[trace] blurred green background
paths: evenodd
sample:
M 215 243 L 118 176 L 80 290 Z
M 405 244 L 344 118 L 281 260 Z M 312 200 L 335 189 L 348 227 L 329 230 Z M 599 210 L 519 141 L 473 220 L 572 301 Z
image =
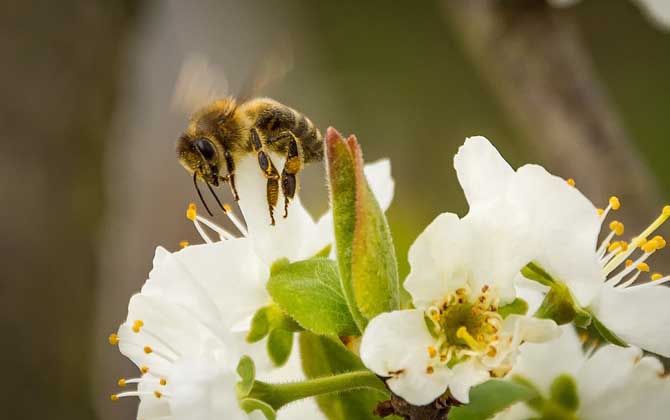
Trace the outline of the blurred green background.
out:
M 144 283 L 157 244 L 176 250 L 181 239 L 198 240 L 183 212 L 195 195 L 189 178 L 176 162 L 173 145 L 187 118 L 171 107 L 173 91 L 184 58 L 195 51 L 204 54 L 225 73 L 234 93 L 279 37 L 292 40 L 293 68 L 285 77 L 261 92 L 306 113 L 324 130 L 329 125 L 358 136 L 368 161 L 390 157 L 396 182 L 395 201 L 388 213 L 404 276 L 407 272 L 406 252 L 413 239 L 438 213 L 448 210 L 463 214 L 467 208 L 452 167 L 452 157 L 466 136 L 481 134 L 492 140 L 514 166 L 537 160 L 464 50 L 456 27 L 446 17 L 441 2 L 337 1 L 137 1 L 63 0 L 57 1 L 3 2 L 0 123 L 0 182 L 4 216 L 0 222 L 0 250 L 3 272 L 0 276 L 0 322 L 4 379 L 0 384 L 0 401 L 6 418 L 67 420 L 135 418 L 136 402 L 129 400 L 113 405 L 108 401 L 118 377 L 134 373 L 134 368 L 105 341 L 125 317 L 128 297 Z M 653 28 L 636 7 L 626 0 L 587 0 L 573 8 L 554 12 L 575 20 L 606 92 L 641 157 L 656 178 L 664 197 L 670 197 L 670 100 L 670 33 Z M 327 208 L 323 167 L 315 164 L 303 177 L 303 200 L 317 216 Z M 540 163 L 560 171 L 560 162 L 544 158 Z M 592 176 L 607 179 L 607 173 Z

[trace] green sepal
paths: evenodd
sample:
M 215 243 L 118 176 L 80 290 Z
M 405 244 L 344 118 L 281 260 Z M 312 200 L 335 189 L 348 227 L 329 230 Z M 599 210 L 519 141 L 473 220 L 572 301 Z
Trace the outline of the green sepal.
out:
M 360 331 L 364 331 L 368 321 L 381 313 L 399 309 L 400 299 L 398 270 L 394 247 L 387 221 L 364 176 L 362 153 L 356 138 L 351 135 L 346 142 L 336 130 L 329 128 L 326 137 L 326 157 L 329 187 L 332 206 L 338 264 L 342 289 L 353 318 Z
M 522 268 L 521 272 L 524 277 L 542 284 L 546 286 L 552 286 L 555 282 L 551 275 L 550 275 L 541 267 L 537 263 L 531 262 Z
M 535 317 L 554 320 L 557 324 L 562 325 L 574 322 L 577 327 L 586 328 L 591 322 L 592 316 L 590 312 L 579 306 L 576 301 L 570 290 L 566 284 L 553 278 L 541 267 L 535 263 L 530 263 L 522 269 L 522 274 L 527 278 L 538 282 L 550 288 L 545 296 L 543 302 L 534 315 Z
M 596 316 L 591 313 L 591 323 L 589 326 L 588 330 L 590 334 L 598 336 L 607 342 L 622 347 L 627 347 L 630 345 L 619 337 L 613 332 L 606 327 Z
M 567 374 L 563 374 L 554 379 L 550 387 L 550 398 L 564 408 L 572 412 L 576 411 L 579 405 L 579 398 L 577 390 L 577 385 L 573 377 Z
M 505 305 L 499 306 L 498 312 L 504 319 L 513 314 L 520 315 L 525 315 L 528 311 L 528 303 L 524 300 L 520 298 L 515 298 L 513 301 Z
M 451 408 L 448 415 L 448 420 L 483 420 L 491 418 L 497 413 L 516 403 L 530 400 L 537 397 L 537 393 L 534 388 L 525 385 L 517 382 L 494 379 L 483 383 L 474 387 L 470 390 L 470 403 L 466 405 Z
M 272 274 L 267 284 L 267 288 L 274 301 L 285 312 L 302 328 L 320 334 L 347 335 L 358 336 L 360 332 L 350 312 L 341 288 L 337 265 L 333 260 L 318 257 L 285 265 Z
M 237 372 L 241 379 L 236 385 L 237 392 L 238 397 L 244 397 L 248 395 L 253 387 L 255 379 L 255 365 L 253 361 L 250 357 L 245 355 L 240 360 L 237 367 Z
M 276 413 L 274 409 L 268 404 L 263 401 L 257 399 L 249 398 L 245 398 L 239 401 L 240 406 L 245 412 L 250 413 L 257 410 L 261 411 L 267 420 L 276 420 Z
M 293 332 L 282 329 L 274 329 L 269 333 L 266 345 L 269 357 L 275 366 L 279 367 L 285 364 L 289 357 L 292 349 L 294 336 Z

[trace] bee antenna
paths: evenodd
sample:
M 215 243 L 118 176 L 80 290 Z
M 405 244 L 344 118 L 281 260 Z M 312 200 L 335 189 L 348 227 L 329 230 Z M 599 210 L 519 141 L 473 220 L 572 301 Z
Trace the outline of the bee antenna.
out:
M 208 214 L 212 217 L 213 217 L 213 215 L 206 203 L 200 190 L 197 183 L 197 174 L 198 173 L 194 172 L 193 179 L 193 183 L 199 197 Z M 218 202 L 218 197 L 217 200 Z
M 216 201 L 219 206 L 223 211 L 225 213 L 227 212 L 211 185 L 207 182 L 206 183 L 206 184 L 209 190 L 214 197 Z

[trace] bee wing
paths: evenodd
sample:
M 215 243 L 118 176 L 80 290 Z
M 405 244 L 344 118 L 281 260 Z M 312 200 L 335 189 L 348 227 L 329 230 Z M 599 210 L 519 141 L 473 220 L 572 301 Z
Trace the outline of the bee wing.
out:
M 283 79 L 288 72 L 291 71 L 294 65 L 294 54 L 291 42 L 287 37 L 280 38 L 272 49 L 261 58 L 255 67 L 251 77 L 247 78 L 238 96 L 240 103 L 244 102 L 257 96 L 259 91 L 274 82 Z
M 191 53 L 185 57 L 178 77 L 175 86 L 171 103 L 172 109 L 179 113 L 190 115 L 205 104 L 226 96 L 229 94 L 229 84 L 225 72 L 220 68 L 212 64 L 204 53 Z

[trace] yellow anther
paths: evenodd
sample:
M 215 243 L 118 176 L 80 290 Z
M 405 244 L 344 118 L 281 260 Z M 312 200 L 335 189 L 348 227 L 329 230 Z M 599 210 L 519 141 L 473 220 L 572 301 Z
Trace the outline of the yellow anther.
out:
M 651 277 L 652 282 L 653 281 L 656 281 L 662 279 L 664 276 L 660 273 L 653 273 Z
M 609 204 L 613 210 L 618 210 L 620 207 L 621 206 L 619 198 L 615 196 L 611 196 L 609 200 Z
M 597 208 L 597 211 L 598 215 L 603 215 L 604 211 L 605 210 L 601 208 Z
M 432 366 L 428 366 L 426 369 L 426 373 L 429 374 L 429 375 L 434 373 L 434 368 Z
M 633 264 L 633 260 L 631 259 L 627 259 L 625 262 L 625 267 L 629 267 Z
M 182 248 L 184 248 L 188 246 L 189 246 L 189 241 L 185 240 L 183 240 L 179 242 L 179 246 Z
M 432 346 L 430 346 L 427 348 L 430 358 L 434 358 L 437 354 L 437 350 Z
M 117 383 L 119 387 L 125 387 L 126 385 L 126 379 L 122 378 L 120 379 L 119 379 Z
M 572 187 L 575 187 L 576 184 L 574 179 L 570 178 L 565 181 Z
M 195 221 L 197 216 L 197 212 L 195 203 L 190 203 L 186 212 L 186 217 L 190 220 Z
M 650 268 L 648 264 L 643 262 L 639 264 L 638 264 L 636 268 L 640 271 L 643 272 L 649 272 L 650 270 Z
M 665 216 L 670 216 L 670 205 L 666 205 L 666 207 L 665 205 L 662 211 L 662 214 Z
M 144 349 L 143 349 L 146 354 L 149 354 L 153 352 L 152 348 L 149 346 L 145 346 Z
M 614 231 L 617 236 L 619 236 L 623 235 L 624 231 L 624 227 L 623 223 L 620 222 L 615 220 L 616 221 L 613 221 L 609 224 L 610 230 Z
M 135 333 L 139 333 L 141 329 L 144 325 L 143 321 L 139 320 L 135 320 L 132 327 L 132 331 Z
M 226 203 L 226 204 L 223 205 L 223 208 L 225 212 L 230 212 L 232 209 L 230 205 Z
M 142 366 L 140 369 L 141 373 L 144 374 L 145 374 L 149 372 L 149 367 L 145 366 Z
M 651 240 L 656 244 L 656 249 L 659 250 L 664 248 L 667 244 L 665 240 L 662 236 L 658 235 Z
M 440 316 L 438 312 L 433 312 L 431 315 L 431 319 L 435 322 L 439 322 L 440 318 Z
M 495 347 L 491 346 L 490 345 L 488 352 L 487 351 L 487 356 L 491 357 L 495 357 L 497 354 L 497 349 Z
M 653 241 L 648 241 L 643 245 L 642 244 L 641 249 L 646 253 L 652 253 L 657 250 L 656 246 L 656 243 Z
M 165 378 L 161 378 L 159 382 L 160 384 L 160 385 L 164 386 L 168 383 L 167 382 Z
M 119 398 L 117 394 L 112 394 L 110 397 L 111 401 L 118 401 Z
M 608 250 L 610 252 L 620 248 L 624 249 L 625 246 L 627 249 L 627 243 L 624 241 L 615 241 L 609 245 Z
M 109 344 L 114 345 L 118 344 L 119 340 L 119 338 L 117 334 L 115 333 L 113 333 L 109 335 L 108 340 Z
M 154 394 L 156 398 L 160 399 L 162 397 L 162 393 L 159 391 L 154 391 Z
M 619 252 L 620 253 L 626 252 L 628 250 L 628 246 L 629 246 L 628 242 L 624 241 L 620 241 L 620 248 L 621 248 Z

